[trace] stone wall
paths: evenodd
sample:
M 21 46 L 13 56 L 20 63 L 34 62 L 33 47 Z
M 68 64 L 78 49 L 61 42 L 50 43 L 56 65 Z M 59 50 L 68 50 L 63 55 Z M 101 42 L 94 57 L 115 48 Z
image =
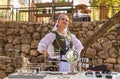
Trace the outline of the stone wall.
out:
M 54 23 L 52 24 L 42 24 L 27 22 L 8 21 L 0 21 L 0 61 L 0 76 L 1 78 L 6 76 L 11 73 L 17 71 L 15 70 L 21 68 L 23 64 L 22 65 L 23 59 L 22 61 L 21 55 L 27 58 L 28 58 L 31 63 L 40 63 L 44 62 L 43 56 L 37 51 L 37 46 L 40 40 L 46 33 L 50 32 L 54 25 Z M 120 29 L 118 28 L 111 28 L 108 32 L 101 37 L 92 44 L 87 50 L 85 54 L 86 57 L 90 58 L 90 64 L 95 65 L 93 66 L 99 65 L 106 64 L 109 70 L 120 71 Z M 98 30 L 105 21 L 95 21 L 93 22 L 81 22 L 71 23 L 69 26 L 69 30 L 73 33 L 84 43 L 86 40 L 88 38 Z

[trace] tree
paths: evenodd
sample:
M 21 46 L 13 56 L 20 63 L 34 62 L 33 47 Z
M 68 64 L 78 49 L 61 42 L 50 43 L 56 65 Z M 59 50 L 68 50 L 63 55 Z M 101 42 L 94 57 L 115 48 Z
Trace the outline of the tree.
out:
M 119 12 L 115 14 L 115 15 L 102 25 L 100 29 L 94 34 L 90 37 L 83 43 L 84 49 L 81 54 L 82 54 L 83 57 L 84 55 L 84 54 L 89 46 L 91 45 L 100 37 L 105 33 L 113 26 L 119 23 L 120 23 L 120 10 Z
M 101 3 L 103 3 L 107 6 L 120 6 L 119 2 L 120 4 L 120 0 L 91 0 L 90 3 L 91 6 L 100 6 Z
M 0 3 L 3 5 L 7 5 L 7 1 L 9 0 L 0 0 Z
M 120 8 L 120 3 L 119 5 L 120 1 L 120 0 L 91 0 L 90 3 L 91 6 L 100 6 L 100 19 L 105 19 L 112 16 L 113 15 L 119 11 L 120 10 L 119 6 Z M 118 10 L 117 8 L 118 6 Z

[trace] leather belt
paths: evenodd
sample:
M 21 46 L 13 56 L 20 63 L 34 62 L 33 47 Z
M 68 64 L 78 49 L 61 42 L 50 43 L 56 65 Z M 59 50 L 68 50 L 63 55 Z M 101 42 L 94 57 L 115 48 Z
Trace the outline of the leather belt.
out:
M 67 60 L 61 60 L 59 61 L 67 62 Z

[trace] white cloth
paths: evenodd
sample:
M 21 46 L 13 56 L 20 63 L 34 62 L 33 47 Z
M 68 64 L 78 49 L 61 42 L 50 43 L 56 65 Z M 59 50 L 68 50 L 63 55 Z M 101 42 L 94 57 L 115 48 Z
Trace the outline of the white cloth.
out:
M 89 15 L 85 13 L 74 13 L 73 16 L 73 18 L 79 18 L 84 17 L 88 17 Z
M 61 17 L 65 16 L 65 14 L 61 14 L 58 18 L 58 19 L 52 30 L 52 31 L 56 31 L 59 26 L 58 27 L 58 23 L 61 18 Z M 64 30 L 66 32 L 68 29 L 68 24 Z
M 56 35 L 55 34 L 51 32 L 52 33 L 48 33 L 47 36 L 46 34 L 44 38 L 42 38 L 38 45 L 38 51 L 41 52 L 43 50 L 47 50 L 48 53 L 51 58 L 54 54 L 54 48 L 52 44 L 56 38 Z M 73 45 L 73 49 L 77 50 L 79 53 L 80 55 L 81 50 L 84 48 L 79 39 L 78 40 L 74 34 L 71 34 L 72 38 Z M 66 62 L 60 62 L 60 66 L 59 64 L 60 68 L 60 71 L 70 71 L 70 64 Z M 62 68 L 63 68 L 63 69 L 62 70 Z M 66 69 L 65 70 L 65 68 L 66 68 Z
M 66 62 L 60 61 L 59 66 L 59 71 L 66 72 L 66 71 L 69 72 L 71 71 L 71 68 L 70 63 Z

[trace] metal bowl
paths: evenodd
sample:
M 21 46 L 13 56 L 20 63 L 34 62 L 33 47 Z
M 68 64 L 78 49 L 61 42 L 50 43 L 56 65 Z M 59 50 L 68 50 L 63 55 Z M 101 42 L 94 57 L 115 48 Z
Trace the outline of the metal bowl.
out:
M 72 49 L 71 49 L 67 51 L 65 57 L 66 55 L 66 60 L 71 63 L 77 62 L 77 61 L 79 58 L 79 54 L 76 50 Z

